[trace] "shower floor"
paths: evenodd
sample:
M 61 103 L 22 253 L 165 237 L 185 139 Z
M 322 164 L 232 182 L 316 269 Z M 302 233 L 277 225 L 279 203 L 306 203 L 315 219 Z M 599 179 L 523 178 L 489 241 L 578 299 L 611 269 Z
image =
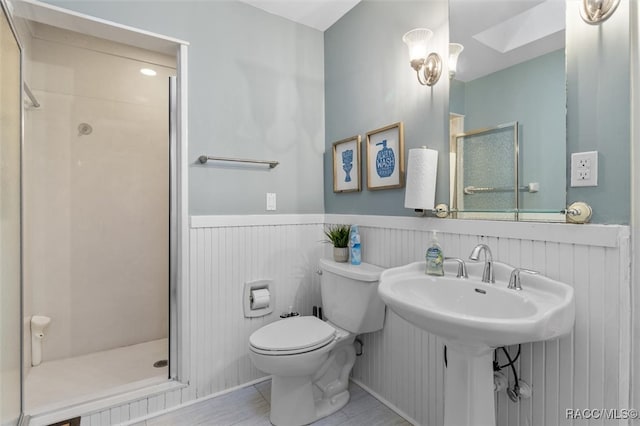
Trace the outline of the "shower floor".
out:
M 26 412 L 31 415 L 46 412 L 60 407 L 88 401 L 100 397 L 118 392 L 118 388 L 137 382 L 146 382 L 150 379 L 166 379 L 168 375 L 168 367 L 154 368 L 153 363 L 159 360 L 167 359 L 168 347 L 168 338 L 153 341 L 75 357 L 45 362 L 36 367 L 31 368 L 25 382 L 25 398 Z

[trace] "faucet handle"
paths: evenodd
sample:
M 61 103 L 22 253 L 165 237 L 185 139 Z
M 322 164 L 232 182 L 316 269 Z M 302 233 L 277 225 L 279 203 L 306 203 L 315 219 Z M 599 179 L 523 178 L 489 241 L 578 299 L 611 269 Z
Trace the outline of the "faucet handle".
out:
M 445 257 L 444 261 L 454 261 L 458 263 L 457 279 L 458 278 L 468 278 L 468 276 L 465 262 L 462 259 L 453 257 Z
M 523 268 L 516 268 L 511 272 L 508 287 L 506 288 L 520 291 L 522 289 L 520 277 L 520 273 L 523 272 L 533 275 L 539 274 L 539 272 Z

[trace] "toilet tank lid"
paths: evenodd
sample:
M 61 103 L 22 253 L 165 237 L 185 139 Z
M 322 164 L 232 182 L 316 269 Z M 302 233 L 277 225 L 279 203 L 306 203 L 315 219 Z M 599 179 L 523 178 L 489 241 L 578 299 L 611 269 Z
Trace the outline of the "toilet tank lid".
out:
M 328 259 L 320 259 L 320 268 L 324 271 L 328 271 L 341 276 L 352 279 L 367 282 L 378 281 L 384 269 L 376 265 L 362 263 L 359 265 L 353 265 L 347 262 L 338 262 Z

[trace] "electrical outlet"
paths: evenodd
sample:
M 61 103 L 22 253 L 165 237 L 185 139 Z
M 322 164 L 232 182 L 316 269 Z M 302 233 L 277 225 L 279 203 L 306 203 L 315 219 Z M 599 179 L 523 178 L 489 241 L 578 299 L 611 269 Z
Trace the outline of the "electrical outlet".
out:
M 577 164 L 577 168 L 580 169 L 587 169 L 591 167 L 591 162 L 590 158 L 580 158 L 578 155 Z
M 589 181 L 590 179 L 591 173 L 589 168 L 580 169 L 580 167 L 577 171 L 577 177 L 578 181 Z
M 598 151 L 588 151 L 590 152 L 573 153 L 571 156 L 571 187 L 597 186 L 598 182 Z

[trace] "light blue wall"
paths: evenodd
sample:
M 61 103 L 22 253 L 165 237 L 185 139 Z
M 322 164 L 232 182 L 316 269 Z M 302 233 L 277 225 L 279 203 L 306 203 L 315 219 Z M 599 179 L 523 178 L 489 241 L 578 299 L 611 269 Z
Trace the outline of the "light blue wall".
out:
M 277 160 L 281 164 L 275 169 L 222 168 L 194 165 L 190 167 L 190 213 L 194 215 L 209 214 L 265 214 L 265 192 L 276 192 L 278 213 L 320 213 L 324 211 L 323 201 L 322 158 L 324 147 L 324 112 L 323 33 L 270 14 L 240 2 L 217 0 L 213 1 L 49 1 L 60 6 L 105 19 L 189 41 L 189 154 L 193 162 L 202 154 L 222 156 Z
M 568 108 L 567 125 L 567 180 L 570 175 L 570 153 L 595 150 L 599 152 L 598 187 L 568 188 L 568 202 L 585 201 L 592 206 L 594 213 L 592 221 L 597 223 L 626 224 L 630 223 L 630 167 L 630 130 L 631 124 L 630 101 L 630 5 L 628 0 L 622 0 L 613 15 L 601 25 L 587 25 L 579 16 L 579 2 L 567 2 L 567 104 Z
M 431 47 L 442 55 L 448 49 L 448 3 L 444 1 L 395 1 L 365 0 L 325 32 L 325 68 L 326 136 L 324 169 L 325 207 L 327 213 L 348 213 L 390 215 L 414 215 L 413 211 L 404 207 L 404 189 L 370 191 L 366 189 L 366 148 L 364 144 L 366 132 L 400 121 L 404 122 L 405 136 L 405 160 L 409 149 L 424 145 L 440 151 L 436 201 L 448 203 L 448 96 L 449 82 L 446 68 L 438 83 L 431 88 L 418 84 L 415 71 L 410 67 L 407 48 L 401 39 L 404 33 L 416 27 L 427 27 L 434 31 Z M 356 193 L 333 193 L 332 144 L 336 141 L 358 134 L 363 136 L 363 191 Z
M 437 202 L 448 202 L 448 79 L 444 77 L 432 88 L 419 86 L 408 63 L 407 51 L 400 37 L 409 29 L 425 26 L 435 30 L 434 47 L 442 56 L 448 44 L 448 6 L 446 1 L 388 1 L 365 0 L 323 34 L 318 32 L 233 1 L 55 1 L 59 5 L 85 13 L 190 41 L 190 154 L 194 161 L 202 153 L 276 159 L 283 163 L 271 172 L 192 167 L 190 175 L 191 214 L 247 214 L 264 212 L 264 192 L 278 192 L 278 213 L 311 212 L 411 215 L 403 206 L 404 190 L 367 191 L 365 176 L 361 193 L 333 194 L 330 144 L 339 139 L 366 132 L 397 121 L 404 121 L 406 150 L 423 145 L 440 150 Z M 585 200 L 594 207 L 594 223 L 629 223 L 630 211 L 629 0 L 623 0 L 613 16 L 600 26 L 589 26 L 579 18 L 578 2 L 567 2 L 567 177 L 570 153 L 597 149 L 600 153 L 598 188 L 568 188 L 567 201 Z
M 450 104 L 450 112 L 459 114 L 464 115 L 465 105 L 465 83 L 455 79 L 450 81 L 450 96 L 449 100 Z
M 531 182 L 540 183 L 540 191 L 536 193 L 521 192 L 522 209 L 555 209 L 559 211 L 565 207 L 566 191 L 565 182 L 566 132 L 566 102 L 565 57 L 563 49 L 542 56 L 474 80 L 466 83 L 459 83 L 452 90 L 452 98 L 461 98 L 457 92 L 461 87 L 464 92 L 462 111 L 459 105 L 452 102 L 452 112 L 465 114 L 465 132 L 513 122 L 519 122 L 519 150 L 521 158 L 519 172 L 521 186 Z

